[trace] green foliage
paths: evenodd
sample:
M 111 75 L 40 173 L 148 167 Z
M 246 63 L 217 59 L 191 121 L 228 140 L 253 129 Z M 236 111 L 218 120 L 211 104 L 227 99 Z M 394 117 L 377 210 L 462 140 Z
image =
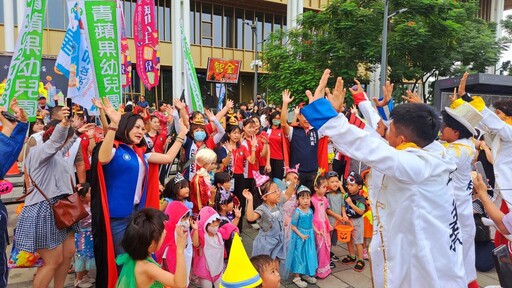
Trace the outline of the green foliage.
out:
M 372 71 L 373 64 L 380 63 L 383 14 L 383 0 L 334 0 L 321 12 L 305 12 L 299 20 L 300 28 L 285 33 L 281 31 L 271 35 L 264 48 L 263 59 L 266 68 L 270 73 L 264 76 L 263 83 L 268 89 L 270 97 L 276 103 L 280 103 L 282 89 L 290 89 L 297 103 L 307 100 L 304 91 L 315 88 L 323 70 L 330 67 L 334 75 L 344 77 L 347 86 L 352 84 L 354 76 L 368 84 L 368 72 Z M 486 66 L 492 66 L 498 61 L 501 50 L 507 47 L 507 40 L 495 40 L 495 23 L 488 23 L 478 18 L 479 1 L 475 0 L 460 1 L 448 0 L 390 0 L 390 14 L 405 7 L 409 10 L 391 17 L 388 26 L 388 65 L 390 69 L 389 77 L 396 87 L 401 86 L 405 80 L 421 83 L 424 79 L 433 75 L 442 76 L 449 76 L 462 72 L 452 68 L 458 62 L 474 71 L 484 72 Z M 505 29 L 512 30 L 512 16 L 504 25 Z

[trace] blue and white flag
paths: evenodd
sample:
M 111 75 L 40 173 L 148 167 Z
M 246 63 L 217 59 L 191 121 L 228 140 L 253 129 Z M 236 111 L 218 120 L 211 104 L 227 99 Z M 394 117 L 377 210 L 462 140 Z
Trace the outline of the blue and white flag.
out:
M 223 102 L 226 94 L 226 88 L 225 84 L 221 83 L 216 83 L 216 95 L 218 98 L 218 108 L 217 106 L 218 111 L 222 110 L 223 106 Z
M 61 48 L 56 61 L 55 69 L 63 74 L 69 79 L 68 86 L 68 97 L 72 98 L 74 103 L 78 104 L 89 110 L 89 115 L 94 115 L 98 114 L 95 108 L 92 104 L 92 99 L 95 95 L 94 83 L 95 83 L 91 65 L 90 50 L 85 36 L 86 28 L 83 24 L 82 17 L 84 15 L 83 0 L 67 0 L 68 7 L 69 23 Z

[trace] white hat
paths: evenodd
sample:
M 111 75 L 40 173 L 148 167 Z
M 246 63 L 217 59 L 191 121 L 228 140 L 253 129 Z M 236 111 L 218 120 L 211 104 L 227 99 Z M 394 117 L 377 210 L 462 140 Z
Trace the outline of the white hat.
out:
M 463 102 L 462 104 L 454 109 L 448 108 L 450 107 L 445 107 L 446 112 L 465 127 L 474 135 L 478 134 L 475 129 L 475 126 L 483 119 L 483 115 L 477 110 L 467 102 Z

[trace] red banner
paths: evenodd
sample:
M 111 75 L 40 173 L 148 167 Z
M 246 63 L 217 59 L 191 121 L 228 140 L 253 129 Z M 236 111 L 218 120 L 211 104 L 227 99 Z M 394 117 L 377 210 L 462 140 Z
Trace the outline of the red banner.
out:
M 120 32 L 121 42 L 120 40 L 121 46 L 121 78 L 122 88 L 125 88 L 131 85 L 132 70 L 131 63 L 128 46 L 128 40 L 126 34 L 126 28 L 124 18 L 124 14 L 122 6 L 122 1 L 118 0 L 117 3 L 117 10 L 119 22 L 118 23 L 118 28 Z
M 231 60 L 215 58 L 209 58 L 207 68 L 207 81 L 211 82 L 226 83 L 238 83 L 239 73 L 240 72 L 241 60 Z
M 133 32 L 136 52 L 136 68 L 137 72 L 147 89 L 157 86 L 159 82 L 160 70 L 159 43 L 158 34 L 156 23 L 155 7 L 154 0 L 137 0 L 136 8 L 135 8 Z

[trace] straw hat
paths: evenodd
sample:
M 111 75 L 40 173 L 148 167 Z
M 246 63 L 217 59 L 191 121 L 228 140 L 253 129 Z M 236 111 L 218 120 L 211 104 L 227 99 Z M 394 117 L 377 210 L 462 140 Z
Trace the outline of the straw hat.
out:
M 261 277 L 260 276 L 250 261 L 248 256 L 244 248 L 238 233 L 236 233 L 233 239 L 228 262 L 227 267 L 222 277 L 220 285 L 221 288 L 247 288 L 256 287 L 262 283 Z
M 477 133 L 474 127 L 483 119 L 483 115 L 476 109 L 467 102 L 463 102 L 463 103 L 454 109 L 447 107 L 445 107 L 446 112 L 464 126 L 474 135 Z

